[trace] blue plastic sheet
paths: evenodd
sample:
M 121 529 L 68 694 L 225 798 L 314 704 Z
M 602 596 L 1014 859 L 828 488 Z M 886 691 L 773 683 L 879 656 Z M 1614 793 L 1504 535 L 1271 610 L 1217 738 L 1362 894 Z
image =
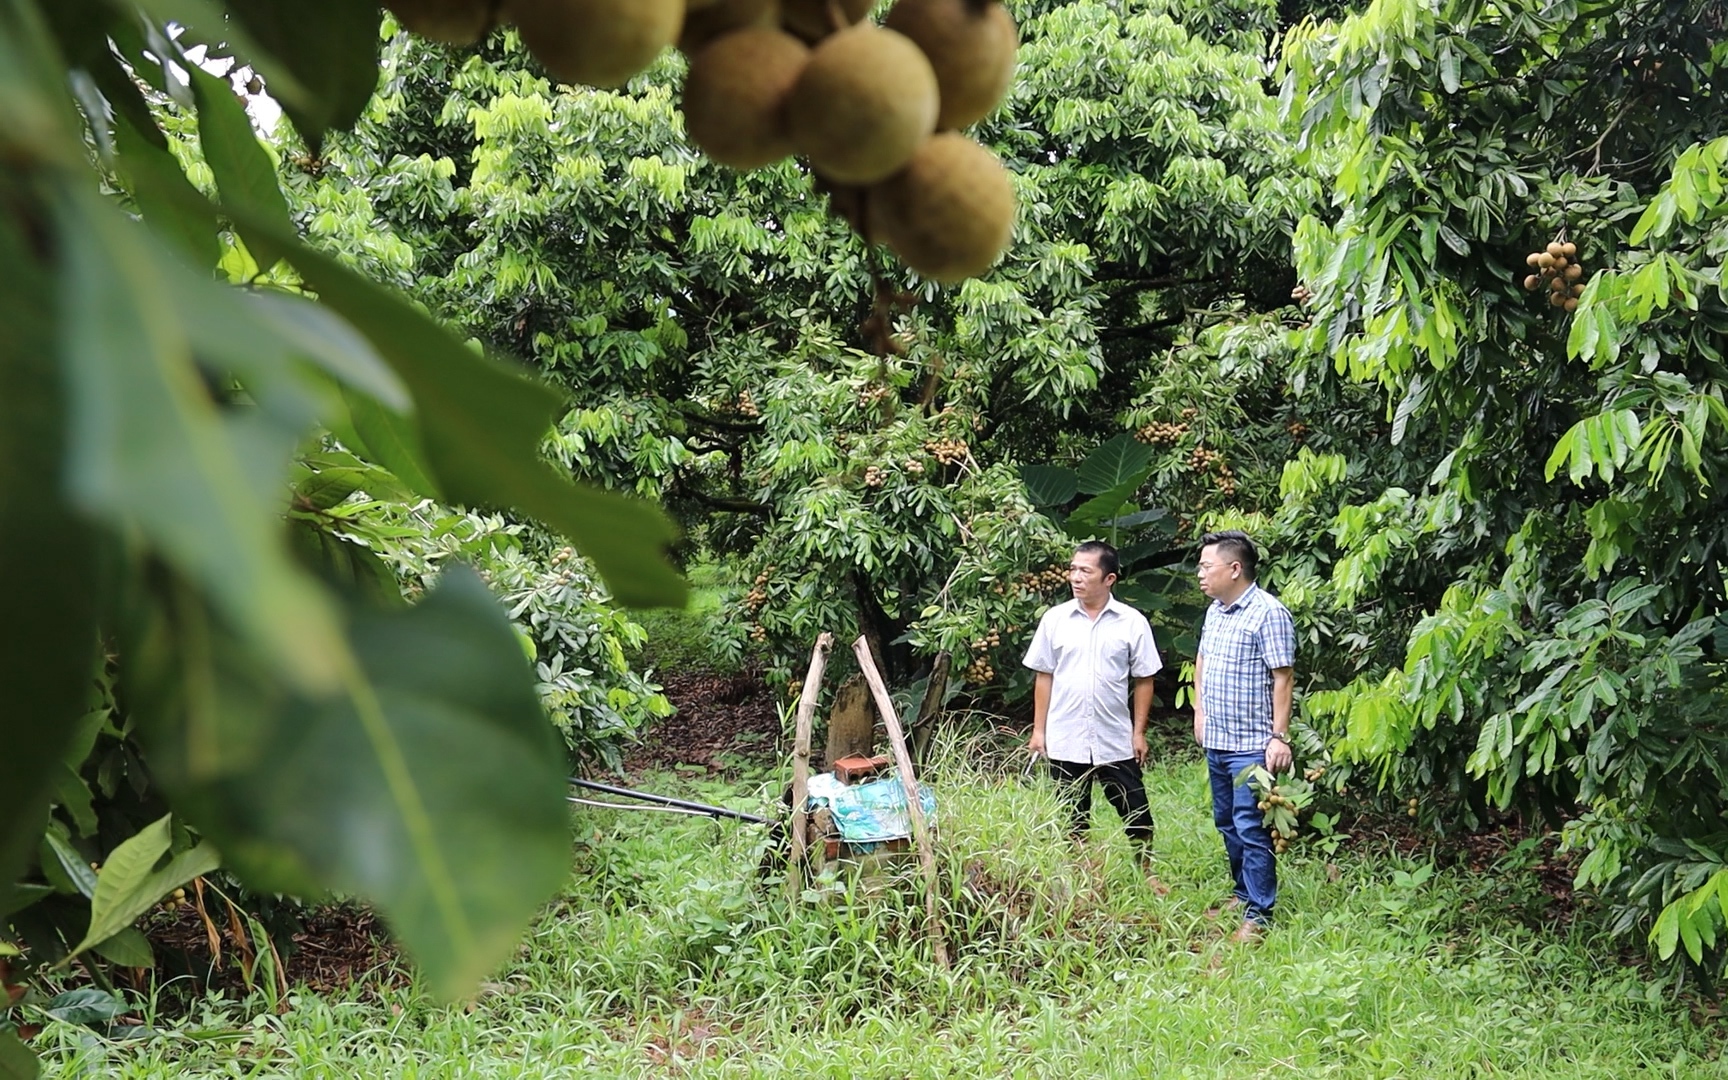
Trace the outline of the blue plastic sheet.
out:
M 906 838 L 912 835 L 904 787 L 895 772 L 882 778 L 851 786 L 840 783 L 831 772 L 813 775 L 808 782 L 807 811 L 828 808 L 842 841 L 859 845 Z M 927 786 L 919 785 L 919 799 L 926 822 L 933 828 L 937 809 L 934 794 Z

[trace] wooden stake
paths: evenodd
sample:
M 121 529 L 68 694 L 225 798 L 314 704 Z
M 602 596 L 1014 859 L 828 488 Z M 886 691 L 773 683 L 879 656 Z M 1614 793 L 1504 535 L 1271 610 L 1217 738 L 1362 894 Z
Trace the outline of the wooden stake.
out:
M 926 888 L 926 928 L 937 962 L 946 970 L 950 965 L 943 928 L 938 909 L 938 878 L 932 841 L 920 802 L 918 785 L 902 728 L 886 686 L 876 666 L 865 635 L 854 641 L 853 650 L 883 718 L 896 767 L 906 793 L 908 814 Z
M 795 901 L 801 893 L 807 837 L 807 816 L 805 808 L 810 767 L 810 748 L 813 720 L 828 653 L 833 643 L 832 633 L 822 632 L 814 645 L 810 664 L 802 685 L 796 720 L 793 760 L 792 806 L 789 865 L 787 883 L 788 901 Z
M 950 678 L 951 654 L 945 650 L 935 656 L 923 700 L 912 723 L 912 755 L 916 763 L 923 763 L 936 726 L 936 719 L 941 710 Z

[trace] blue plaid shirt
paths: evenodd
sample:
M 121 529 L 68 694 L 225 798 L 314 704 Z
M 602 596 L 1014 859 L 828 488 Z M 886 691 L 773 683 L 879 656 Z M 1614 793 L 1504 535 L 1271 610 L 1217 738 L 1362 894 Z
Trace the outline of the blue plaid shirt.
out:
M 1199 649 L 1202 665 L 1200 693 L 1204 721 L 1203 742 L 1204 748 L 1236 753 L 1263 752 L 1272 732 L 1272 670 L 1293 665 L 1295 649 L 1294 623 L 1287 607 L 1256 585 L 1252 585 L 1230 606 L 1213 600 L 1206 613 Z

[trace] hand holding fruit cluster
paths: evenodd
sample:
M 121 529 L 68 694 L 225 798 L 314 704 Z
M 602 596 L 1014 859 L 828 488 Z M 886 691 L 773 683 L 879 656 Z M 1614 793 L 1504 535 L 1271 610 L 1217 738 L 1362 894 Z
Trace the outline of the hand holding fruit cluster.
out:
M 1300 827 L 1300 816 L 1314 799 L 1313 778 L 1305 772 L 1304 779 L 1298 780 L 1293 777 L 1276 777 L 1262 767 L 1250 771 L 1250 782 L 1256 795 L 1256 803 L 1271 836 L 1275 853 L 1280 854 L 1286 851 Z
M 1016 25 L 998 0 L 897 0 L 880 26 L 867 17 L 874 0 L 384 0 L 406 28 L 434 40 L 464 44 L 480 39 L 498 19 L 515 24 L 528 50 L 559 80 L 602 87 L 621 85 L 674 43 L 691 57 L 681 102 L 690 141 L 716 162 L 745 170 L 801 155 L 830 194 L 830 208 L 869 242 L 884 242 L 908 267 L 935 281 L 953 282 L 984 273 L 1008 247 L 1016 206 L 1008 174 L 990 150 L 956 132 L 993 111 L 1011 82 L 1017 44 Z
M 1547 244 L 1544 250 L 1530 253 L 1526 258 L 1526 263 L 1534 272 L 1524 277 L 1523 284 L 1527 291 L 1535 292 L 1546 283 L 1551 305 L 1570 312 L 1575 310 L 1584 291 L 1582 280 L 1584 270 L 1577 258 L 1577 245 L 1569 241 L 1554 241 Z

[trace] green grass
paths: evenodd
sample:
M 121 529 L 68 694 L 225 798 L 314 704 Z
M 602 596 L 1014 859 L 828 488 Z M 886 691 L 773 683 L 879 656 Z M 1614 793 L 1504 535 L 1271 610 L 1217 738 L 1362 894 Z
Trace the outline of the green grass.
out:
M 691 590 L 689 603 L 685 609 L 649 609 L 633 612 L 631 617 L 646 630 L 647 640 L 631 661 L 635 667 L 659 672 L 701 670 L 732 675 L 743 668 L 747 658 L 746 640 L 740 632 L 730 638 L 717 635 L 716 628 L 730 621 L 719 618 L 721 610 L 737 602 L 736 592 L 722 583 L 718 566 L 708 563 L 699 563 L 690 567 L 686 575 Z
M 987 1077 L 1599 1077 L 1728 1075 L 1720 1026 L 1700 1026 L 1585 930 L 1537 933 L 1507 913 L 1528 905 L 1516 886 L 1398 859 L 1359 837 L 1340 852 L 1334 876 L 1322 856 L 1295 851 L 1284 859 L 1279 925 L 1260 946 L 1233 946 L 1204 911 L 1227 893 L 1222 853 L 1208 816 L 1204 772 L 1194 761 L 1169 762 L 1148 772 L 1167 898 L 1146 889 L 1111 810 L 1100 807 L 1092 841 L 1076 854 L 1065 845 L 1048 785 L 1025 778 L 1001 747 L 952 748 L 928 777 L 939 786 L 946 910 L 957 963 L 945 972 L 929 960 L 915 887 L 848 896 L 843 881 L 811 890 L 821 898 L 788 911 L 776 883 L 759 881 L 760 829 L 690 818 L 582 810 L 571 887 L 534 927 L 517 958 L 471 1006 L 438 1006 L 415 987 L 322 999 L 298 992 L 280 1017 L 261 1002 L 209 1002 L 164 1037 L 132 1044 L 101 1042 L 81 1029 L 55 1024 L 38 1041 L 53 1075 L 119 1077 Z M 743 807 L 760 806 L 777 781 L 695 783 L 669 776 L 645 783 Z

